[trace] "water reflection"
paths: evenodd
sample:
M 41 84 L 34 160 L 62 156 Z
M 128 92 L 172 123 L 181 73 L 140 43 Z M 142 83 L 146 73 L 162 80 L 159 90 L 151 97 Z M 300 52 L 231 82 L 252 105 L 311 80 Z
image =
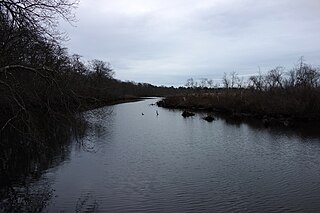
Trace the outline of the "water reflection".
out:
M 88 152 L 96 152 L 99 147 L 97 145 L 99 142 L 99 138 L 104 138 L 109 136 L 106 135 L 111 133 L 112 132 L 108 129 L 112 128 L 114 115 L 113 106 L 107 106 L 109 107 L 104 107 L 88 111 L 82 114 L 86 122 L 86 133 L 81 139 L 80 143 L 77 144 L 78 152 L 80 148 L 81 149 Z
M 1 142 L 0 145 L 0 211 L 9 212 L 40 212 L 46 207 L 47 203 L 52 197 L 54 191 L 51 187 L 51 179 L 43 176 L 50 168 L 54 173 L 54 169 L 63 162 L 69 161 L 72 142 L 76 141 L 75 145 L 82 150 L 89 151 L 93 151 L 95 138 L 105 135 L 106 129 L 96 123 L 90 122 L 92 117 L 99 122 L 112 113 L 111 108 L 107 110 L 103 109 L 94 110 L 80 115 L 55 117 L 54 118 L 43 115 L 34 115 L 33 120 L 35 125 L 33 131 L 35 135 L 30 136 L 13 128 L 8 128 L 0 133 Z M 36 184 L 37 180 L 41 182 Z
M 302 139 L 302 140 L 311 138 L 318 139 L 320 138 L 320 126 L 318 122 L 297 123 L 293 126 L 287 127 L 288 126 L 279 125 L 275 125 L 267 127 L 265 126 L 261 120 L 254 118 L 247 117 L 235 118 L 230 118 L 230 116 L 227 116 L 222 114 L 216 113 L 215 116 L 225 122 L 226 125 L 229 125 L 234 126 L 240 128 L 242 124 L 243 125 L 248 125 L 249 127 L 258 131 L 262 131 L 277 135 L 286 135 L 289 137 L 298 137 Z
M 93 198 L 91 194 L 90 193 L 86 193 L 88 194 L 83 195 L 77 200 L 76 207 L 75 211 L 78 212 L 98 212 L 99 210 L 99 204 L 97 200 Z
M 243 212 L 250 211 L 255 212 L 268 211 L 272 212 L 291 211 L 314 211 L 320 208 L 320 182 L 319 178 L 320 148 L 319 137 L 315 134 L 301 133 L 296 129 L 266 128 L 260 123 L 254 120 L 231 121 L 221 117 L 209 123 L 202 119 L 203 115 L 199 114 L 191 118 L 184 119 L 179 110 L 168 110 L 151 105 L 155 100 L 149 100 L 141 102 L 121 104 L 113 107 L 105 107 L 84 113 L 82 123 L 75 134 L 74 128 L 65 124 L 57 123 L 51 126 L 50 134 L 62 135 L 62 138 L 49 136 L 51 147 L 46 148 L 44 152 L 36 153 L 7 148 L 1 155 L 2 166 L 1 177 L 6 183 L 1 180 L 1 211 L 94 212 L 184 212 L 197 211 L 220 212 Z

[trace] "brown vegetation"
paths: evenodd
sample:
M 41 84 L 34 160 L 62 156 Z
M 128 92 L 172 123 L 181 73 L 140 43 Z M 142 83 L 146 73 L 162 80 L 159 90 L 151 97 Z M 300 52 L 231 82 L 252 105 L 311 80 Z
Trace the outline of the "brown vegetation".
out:
M 262 118 L 269 122 L 270 119 L 274 119 L 283 120 L 285 125 L 291 124 L 295 121 L 320 121 L 320 89 L 319 85 L 320 76 L 319 69 L 313 67 L 304 63 L 301 58 L 301 63 L 287 74 L 283 72 L 283 68 L 279 67 L 270 71 L 265 75 L 252 76 L 246 84 L 235 87 L 234 80 L 230 80 L 225 76 L 223 80 L 225 88 L 213 89 L 202 89 L 195 93 L 187 93 L 183 95 L 168 97 L 158 103 L 159 106 L 170 108 L 216 111 L 230 114 L 234 117 L 251 116 Z

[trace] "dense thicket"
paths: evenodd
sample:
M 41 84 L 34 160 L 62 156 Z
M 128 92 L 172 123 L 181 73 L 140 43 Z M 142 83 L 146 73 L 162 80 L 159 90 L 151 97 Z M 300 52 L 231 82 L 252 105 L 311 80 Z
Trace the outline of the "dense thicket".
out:
M 60 4 L 55 1 L 30 1 L 5 0 L 0 2 L 0 110 L 3 112 L 0 118 L 0 130 L 1 136 L 6 128 L 16 130 L 20 133 L 25 134 L 31 133 L 33 127 L 35 114 L 40 111 L 45 112 L 54 116 L 61 111 L 68 111 L 71 109 L 70 105 L 79 105 L 78 99 L 64 79 L 65 74 L 69 68 L 67 62 L 68 58 L 64 50 L 58 43 L 58 38 L 53 35 L 54 25 L 57 15 L 64 16 L 75 3 L 66 4 L 67 2 Z M 3 143 L 5 139 L 1 138 Z

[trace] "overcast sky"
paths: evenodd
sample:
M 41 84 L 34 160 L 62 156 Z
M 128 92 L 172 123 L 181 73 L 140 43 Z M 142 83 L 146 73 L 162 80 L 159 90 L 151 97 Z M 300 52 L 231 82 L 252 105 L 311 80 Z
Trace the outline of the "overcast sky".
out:
M 85 60 L 98 59 L 110 62 L 116 73 L 116 78 L 122 80 L 132 80 L 138 82 L 145 82 L 160 85 L 184 85 L 189 77 L 196 79 L 203 78 L 218 79 L 222 78 L 224 72 L 228 73 L 235 71 L 241 75 L 255 74 L 260 66 L 262 72 L 279 65 L 290 69 L 296 64 L 300 56 L 304 56 L 308 64 L 319 65 L 320 53 L 320 0 L 314 0 L 154 0 L 80 0 L 79 8 L 75 11 L 78 21 L 73 26 L 62 22 L 61 27 L 69 36 L 70 40 L 64 44 L 69 48 L 69 52 L 82 55 Z

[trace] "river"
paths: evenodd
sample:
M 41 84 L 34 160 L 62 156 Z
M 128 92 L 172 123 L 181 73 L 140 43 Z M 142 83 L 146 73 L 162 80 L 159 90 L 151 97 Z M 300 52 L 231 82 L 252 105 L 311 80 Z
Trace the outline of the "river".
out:
M 311 131 L 305 133 L 294 130 L 271 129 L 249 123 L 230 123 L 221 117 L 210 123 L 203 120 L 201 113 L 189 118 L 182 118 L 180 110 L 169 110 L 152 105 L 157 99 L 148 99 L 143 101 L 116 105 L 86 112 L 86 118 L 89 123 L 89 129 L 82 139 L 76 140 L 68 145 L 67 152 L 62 159 L 58 156 L 59 162 L 43 170 L 40 176 L 31 180 L 28 184 L 29 199 L 33 198 L 42 204 L 38 211 L 51 212 L 219 212 L 320 212 L 320 136 Z

